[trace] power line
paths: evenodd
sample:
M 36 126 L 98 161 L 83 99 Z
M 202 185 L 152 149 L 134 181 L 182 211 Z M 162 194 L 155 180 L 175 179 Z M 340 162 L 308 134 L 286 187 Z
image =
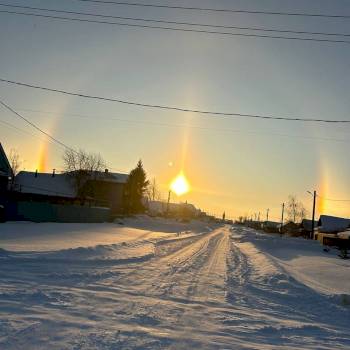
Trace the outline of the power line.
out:
M 78 15 L 88 16 L 102 18 L 107 18 L 127 20 L 146 22 L 159 23 L 192 26 L 217 28 L 245 30 L 255 31 L 284 33 L 297 34 L 318 35 L 331 36 L 335 36 L 350 37 L 350 34 L 344 33 L 336 33 L 318 32 L 302 31 L 292 30 L 272 29 L 257 27 L 246 27 L 238 26 L 222 25 L 218 25 L 203 23 L 184 22 L 176 21 L 171 21 L 152 19 L 148 19 L 136 17 L 128 17 L 99 14 L 88 12 L 69 11 L 37 7 L 25 6 L 13 5 L 0 3 L 0 6 L 13 8 L 30 9 L 30 10 L 47 11 L 56 13 L 60 13 Z
M 0 104 L 8 110 L 23 120 L 28 124 L 49 138 L 50 140 L 64 148 L 71 151 L 75 153 L 78 153 L 75 150 L 43 130 L 35 124 L 20 114 L 11 107 L 5 103 L 1 100 L 0 99 Z M 116 168 L 110 167 L 109 166 L 110 169 L 119 171 L 124 172 L 126 171 L 124 171 Z M 21 129 L 17 128 L 15 128 L 19 130 Z
M 36 137 L 36 136 L 24 130 L 19 128 L 12 124 L 6 121 L 2 120 L 0 120 L 0 123 L 8 127 L 17 131 L 31 136 Z
M 32 122 L 17 112 L 12 108 L 1 100 L 0 99 L 0 104 L 8 110 L 23 120 L 28 124 L 46 136 L 53 141 L 66 149 L 68 149 L 72 151 L 74 151 L 73 149 L 57 139 L 45 131 L 43 130 Z
M 131 2 L 126 2 L 107 0 L 77 0 L 75 1 L 86 2 L 101 4 L 119 5 L 128 6 L 147 7 L 158 8 L 173 9 L 188 10 L 193 10 L 207 12 L 223 12 L 232 13 L 255 14 L 269 15 L 288 16 L 315 17 L 328 18 L 338 18 L 349 19 L 350 15 L 330 14 L 320 14 L 301 12 L 293 12 L 271 11 L 243 10 L 241 9 L 220 9 L 216 8 L 196 7 L 177 6 L 171 5 L 150 4 Z
M 130 120 L 112 116 L 103 118 L 106 120 L 118 121 L 128 123 L 149 125 L 156 126 L 178 128 L 186 128 L 200 130 L 205 130 L 217 132 L 242 133 L 257 135 L 261 134 L 292 138 L 307 139 L 327 141 L 344 142 L 349 143 L 350 139 L 341 139 L 309 136 L 295 135 L 276 133 L 271 132 L 251 131 L 242 130 L 238 129 L 222 128 L 215 128 L 195 125 L 181 124 L 166 123 L 162 122 L 157 122 L 141 120 Z M 57 114 L 70 116 L 82 118 L 99 119 L 102 117 L 98 116 L 72 113 L 60 113 L 49 111 L 36 110 L 28 109 L 20 109 L 28 112 L 48 114 Z
M 166 110 L 171 110 L 181 112 L 187 112 L 200 114 L 207 115 L 233 117 L 241 117 L 259 119 L 275 120 L 290 121 L 307 122 L 330 123 L 350 123 L 350 120 L 341 120 L 319 119 L 313 118 L 291 117 L 290 118 L 286 117 L 247 114 L 232 112 L 225 112 L 211 111 L 178 107 L 169 106 L 156 104 L 149 104 L 125 100 L 120 99 L 116 98 L 112 98 L 90 95 L 74 92 L 70 92 L 63 90 L 51 88 L 30 84 L 0 78 L 0 82 L 46 91 L 58 93 L 66 95 L 96 100 L 108 102 L 113 102 L 147 108 Z
M 79 18 L 48 15 L 24 12 L 13 11 L 9 11 L 1 10 L 0 13 L 17 15 L 30 16 L 42 18 L 47 18 L 59 20 L 92 23 L 121 26 L 129 27 L 150 29 L 171 31 L 182 32 L 191 32 L 205 34 L 222 35 L 228 37 L 232 36 L 235 37 L 262 38 L 301 41 L 313 42 L 350 44 L 350 41 L 346 40 L 334 39 L 320 38 L 298 37 L 287 36 L 277 35 L 269 35 L 246 33 L 242 33 L 222 32 L 205 30 L 180 28 L 160 26 L 156 26 L 136 24 L 115 22 L 105 21 L 100 21 L 96 20 Z

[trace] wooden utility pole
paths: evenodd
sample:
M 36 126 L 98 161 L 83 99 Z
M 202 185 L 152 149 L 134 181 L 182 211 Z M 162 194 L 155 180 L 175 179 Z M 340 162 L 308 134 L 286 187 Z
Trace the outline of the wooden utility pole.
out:
M 314 227 L 315 213 L 316 199 L 316 195 L 317 195 L 316 191 L 314 191 L 313 196 L 313 203 L 312 220 L 312 226 L 311 235 L 311 239 L 314 239 Z
M 167 216 L 169 213 L 169 207 L 171 192 L 171 191 L 170 189 L 168 193 L 167 208 Z
M 282 206 L 282 210 L 281 221 L 281 225 L 280 232 L 282 235 L 283 229 L 284 214 L 285 203 L 283 203 Z
M 258 222 L 260 222 L 260 212 L 259 210 L 258 217 Z
M 271 209 L 267 209 L 266 212 L 266 221 L 268 221 L 269 217 L 269 210 Z

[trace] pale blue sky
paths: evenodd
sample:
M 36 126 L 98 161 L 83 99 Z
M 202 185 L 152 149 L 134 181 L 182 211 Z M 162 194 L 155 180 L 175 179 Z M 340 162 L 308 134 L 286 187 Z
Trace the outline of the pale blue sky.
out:
M 220 36 L 107 26 L 98 24 L 76 23 L 0 14 L 0 77 L 51 87 L 148 103 L 223 111 L 257 114 L 312 117 L 327 119 L 349 119 L 350 65 L 350 45 Z M 150 176 L 155 176 L 162 185 L 164 196 L 169 182 L 181 170 L 185 153 L 184 170 L 193 188 L 192 192 L 180 199 L 188 199 L 204 209 L 217 212 L 225 210 L 231 216 L 263 211 L 270 206 L 272 216 L 279 216 L 280 204 L 291 192 L 310 205 L 306 190 L 314 189 L 331 198 L 350 198 L 349 125 L 315 124 L 203 116 L 91 101 L 0 84 L 0 95 L 5 102 L 67 144 L 101 153 L 114 168 L 129 170 L 141 157 Z M 219 24 L 301 30 L 350 33 L 350 19 L 326 19 L 211 13 L 90 4 L 71 0 L 10 1 L 14 4 L 128 16 Z M 346 1 L 206 1 L 192 0 L 160 3 L 242 9 L 323 13 L 350 14 L 350 3 Z M 27 170 L 36 168 L 44 137 L 1 108 L 0 119 L 39 136 L 35 138 L 1 125 L 0 140 L 7 149 L 17 148 L 24 159 Z M 61 158 L 62 151 L 56 146 L 49 146 L 47 156 L 47 170 L 62 167 Z M 327 203 L 324 210 L 329 213 L 350 216 L 350 206 L 345 203 Z M 172 127 L 156 123 L 181 125 Z M 185 125 L 205 128 L 184 128 Z

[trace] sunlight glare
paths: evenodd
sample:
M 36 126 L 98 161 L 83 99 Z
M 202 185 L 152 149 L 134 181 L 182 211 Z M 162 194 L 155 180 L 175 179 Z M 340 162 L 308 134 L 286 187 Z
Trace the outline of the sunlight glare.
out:
M 182 171 L 174 180 L 171 184 L 170 188 L 175 194 L 179 196 L 188 192 L 190 188 L 189 184 L 186 178 L 183 173 Z

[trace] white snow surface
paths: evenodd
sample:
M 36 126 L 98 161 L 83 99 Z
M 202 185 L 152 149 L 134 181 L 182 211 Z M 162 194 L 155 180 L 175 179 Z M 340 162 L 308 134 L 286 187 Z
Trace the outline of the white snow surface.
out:
M 123 221 L 124 225 L 114 224 L 56 224 L 12 223 L 0 224 L 0 349 L 216 349 L 350 349 L 350 262 L 338 258 L 336 251 L 324 252 L 319 242 L 264 234 L 239 226 L 224 226 L 193 222 L 189 224 L 166 220 L 141 217 Z

